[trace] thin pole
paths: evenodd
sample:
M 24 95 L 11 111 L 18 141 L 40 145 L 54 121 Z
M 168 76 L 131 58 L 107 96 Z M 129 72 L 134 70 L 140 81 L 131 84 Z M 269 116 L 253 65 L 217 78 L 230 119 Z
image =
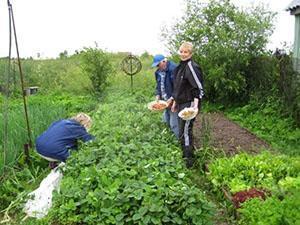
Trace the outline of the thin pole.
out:
M 6 74 L 6 81 L 4 93 L 5 93 L 4 111 L 3 118 L 4 123 L 3 136 L 3 168 L 5 167 L 6 163 L 7 156 L 6 155 L 8 151 L 8 112 L 9 108 L 8 106 L 9 92 L 10 84 L 9 86 L 9 81 L 11 69 L 11 57 L 12 41 L 11 22 L 11 18 L 9 15 L 9 47 L 8 62 Z
M 7 0 L 8 5 L 9 9 L 9 13 L 12 21 L 14 35 L 16 48 L 18 65 L 19 70 L 20 74 L 21 85 L 23 100 L 24 109 L 26 122 L 27 127 L 28 139 L 28 143 L 24 145 L 25 154 L 27 162 L 29 160 L 29 156 L 28 147 L 32 147 L 32 143 L 30 126 L 29 123 L 27 106 L 26 102 L 26 98 L 24 90 L 24 81 L 20 58 L 19 53 L 18 43 L 17 38 L 15 23 L 14 18 L 12 6 L 9 0 Z
M 130 69 L 131 83 L 131 91 L 133 94 L 133 68 L 131 67 L 133 67 L 132 63 L 133 65 L 133 59 L 131 53 L 130 55 Z

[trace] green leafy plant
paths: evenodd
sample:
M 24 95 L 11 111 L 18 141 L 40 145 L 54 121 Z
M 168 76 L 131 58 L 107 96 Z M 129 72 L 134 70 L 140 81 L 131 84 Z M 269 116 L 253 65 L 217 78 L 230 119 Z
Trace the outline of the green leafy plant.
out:
M 108 55 L 101 50 L 100 49 L 92 48 L 85 48 L 81 53 L 82 62 L 82 67 L 83 69 L 90 79 L 92 83 L 94 92 L 96 94 L 100 95 L 108 84 L 107 82 L 107 78 L 112 72 L 113 71 Z
M 300 130 L 295 124 L 292 119 L 280 116 L 280 103 L 277 98 L 270 96 L 267 101 L 262 105 L 257 104 L 257 102 L 252 102 L 249 104 L 242 107 L 237 107 L 233 109 L 227 109 L 226 115 L 231 119 L 239 123 L 250 130 L 258 136 L 262 138 L 272 145 L 273 148 L 283 153 L 291 155 L 299 155 L 300 145 Z
M 246 225 L 270 224 L 275 225 L 295 225 L 299 224 L 300 218 L 299 210 L 300 206 L 300 194 L 299 190 L 297 190 L 288 195 L 282 200 L 279 199 L 275 196 L 270 197 L 263 201 L 259 199 L 255 198 L 245 202 L 239 210 L 241 214 L 241 218 L 240 219 L 239 224 Z
M 72 115 L 81 111 L 87 112 L 92 111 L 95 107 L 95 99 L 87 96 L 79 96 L 75 97 L 70 95 L 64 94 L 66 95 L 48 95 L 50 96 L 36 95 L 30 96 L 27 100 L 28 113 L 31 132 L 31 136 L 33 143 L 37 136 L 43 132 L 50 124 L 56 120 L 66 118 L 72 116 Z M 28 136 L 25 119 L 23 104 L 21 99 L 10 99 L 8 111 L 8 118 L 6 122 L 8 127 L 7 139 L 7 149 L 3 150 L 3 145 L 0 146 L 0 175 L 2 175 L 5 166 L 13 166 L 14 162 L 18 159 L 23 151 L 23 144 L 28 142 Z M 1 118 L 0 123 L 0 136 L 3 137 L 4 133 L 3 125 L 5 125 L 2 112 L 0 114 Z
M 54 197 L 54 205 L 47 220 L 51 224 L 93 224 L 97 223 L 110 224 L 212 224 L 213 206 L 206 198 L 202 191 L 194 186 L 188 178 L 184 169 L 184 165 L 181 161 L 181 154 L 174 138 L 160 122 L 160 114 L 151 114 L 135 95 L 127 94 L 122 91 L 115 91 L 108 94 L 98 110 L 94 115 L 94 120 L 97 122 L 91 131 L 96 135 L 96 140 L 92 143 L 82 146 L 81 150 L 72 154 L 67 164 L 60 190 Z
M 249 189 L 255 187 L 269 190 L 273 190 L 274 186 L 276 186 L 280 180 L 286 177 L 297 177 L 300 170 L 300 159 L 296 157 L 295 158 L 282 155 L 274 155 L 268 152 L 264 152 L 258 155 L 253 156 L 243 153 L 230 158 L 218 159 L 209 165 L 209 170 L 208 177 L 217 190 L 221 188 L 228 188 L 231 193 Z

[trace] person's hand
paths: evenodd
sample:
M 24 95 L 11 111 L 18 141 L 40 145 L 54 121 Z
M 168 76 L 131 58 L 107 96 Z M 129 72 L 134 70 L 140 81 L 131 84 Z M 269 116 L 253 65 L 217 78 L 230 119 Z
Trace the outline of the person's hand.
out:
M 171 108 L 173 104 L 173 99 L 171 98 L 170 97 L 167 101 L 167 108 Z
M 159 102 L 160 98 L 158 94 L 155 99 L 156 102 Z
M 196 116 L 199 112 L 199 111 L 198 107 L 193 107 L 193 108 L 196 113 Z
M 175 101 L 174 100 L 171 108 L 172 113 L 173 112 L 176 112 L 177 111 L 177 107 L 175 106 L 177 106 Z
M 199 110 L 198 106 L 199 102 L 199 98 L 198 100 L 196 97 L 192 103 L 192 107 L 196 113 L 196 116 L 198 114 Z

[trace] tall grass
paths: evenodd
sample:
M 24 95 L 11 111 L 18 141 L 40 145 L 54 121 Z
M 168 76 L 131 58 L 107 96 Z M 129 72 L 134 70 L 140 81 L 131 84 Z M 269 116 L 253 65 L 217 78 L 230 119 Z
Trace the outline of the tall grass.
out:
M 4 121 L 1 113 L 0 127 L 2 128 L 5 122 L 8 123 L 7 144 L 7 148 L 3 150 L 3 145 L 1 145 L 0 149 L 0 168 L 1 174 L 5 166 L 11 166 L 17 159 L 23 151 L 23 145 L 28 142 L 28 134 L 25 120 L 25 116 L 22 104 L 9 108 L 8 113 L 8 120 Z M 40 105 L 30 105 L 28 109 L 29 109 L 29 121 L 31 130 L 31 134 L 33 141 L 52 121 L 65 116 L 66 112 L 62 105 L 51 105 L 53 106 L 38 104 Z M 0 134 L 3 138 L 3 129 L 0 129 Z

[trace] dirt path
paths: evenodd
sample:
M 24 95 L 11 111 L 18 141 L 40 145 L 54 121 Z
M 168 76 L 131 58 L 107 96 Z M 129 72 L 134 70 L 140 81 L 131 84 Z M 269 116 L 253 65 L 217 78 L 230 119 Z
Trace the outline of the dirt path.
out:
M 269 148 L 269 145 L 264 141 L 253 134 L 246 129 L 241 127 L 237 124 L 235 122 L 231 121 L 222 114 L 220 113 L 210 113 L 206 114 L 203 114 L 198 117 L 194 125 L 195 144 L 197 148 L 207 144 L 211 145 L 219 149 L 223 149 L 227 156 L 233 155 L 241 151 L 245 151 L 251 153 L 258 153 L 262 149 Z

